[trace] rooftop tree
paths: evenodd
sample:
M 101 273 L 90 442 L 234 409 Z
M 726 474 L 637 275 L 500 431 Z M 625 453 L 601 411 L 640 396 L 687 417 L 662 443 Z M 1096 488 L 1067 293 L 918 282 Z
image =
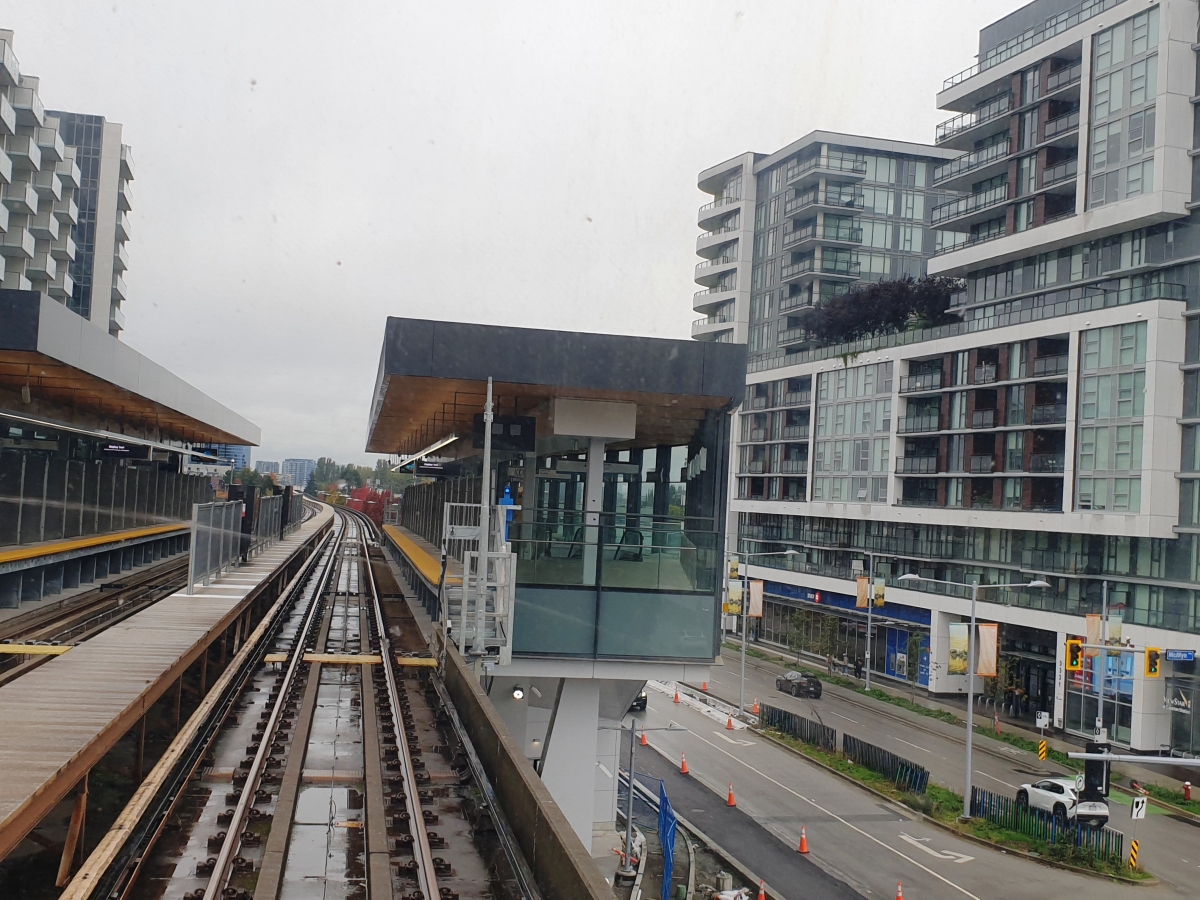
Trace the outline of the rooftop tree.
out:
M 952 295 L 964 289 L 962 280 L 943 276 L 924 276 L 919 279 L 906 276 L 899 279 L 857 285 L 846 293 L 822 300 L 803 314 L 802 325 L 814 339 L 826 344 L 846 343 L 875 335 L 899 332 L 910 326 L 927 327 L 959 321 L 959 317 L 948 309 Z

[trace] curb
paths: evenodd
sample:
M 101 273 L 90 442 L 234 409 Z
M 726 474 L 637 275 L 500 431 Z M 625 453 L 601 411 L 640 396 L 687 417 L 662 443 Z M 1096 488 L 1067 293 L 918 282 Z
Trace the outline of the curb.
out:
M 1079 867 L 1069 865 L 1024 851 L 1013 849 L 961 831 L 935 819 L 922 812 L 912 809 L 893 798 L 797 750 L 786 743 L 757 729 L 751 729 L 763 739 L 869 793 L 874 796 L 887 802 L 910 816 L 977 845 L 1054 868 L 1100 879 L 1140 887 L 1153 887 L 1162 883 L 1155 875 L 1143 880 L 1136 880 L 1117 875 L 1110 875 Z

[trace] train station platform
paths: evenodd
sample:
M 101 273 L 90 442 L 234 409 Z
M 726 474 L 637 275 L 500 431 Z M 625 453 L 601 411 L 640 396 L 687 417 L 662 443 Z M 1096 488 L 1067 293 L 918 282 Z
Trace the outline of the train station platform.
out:
M 50 661 L 0 689 L 0 859 L 7 855 L 80 781 L 182 675 L 197 660 L 257 603 L 259 615 L 283 588 L 278 576 L 294 573 L 315 547 L 319 536 L 332 525 L 333 509 L 327 506 L 293 532 L 241 566 L 186 595 L 184 591 L 169 596 Z
M 382 529 L 385 547 L 408 583 L 418 595 L 414 598 L 430 616 L 434 615 L 442 577 L 440 550 L 415 533 L 401 526 L 384 525 Z M 456 559 L 448 558 L 446 576 L 447 584 L 460 585 L 462 581 L 462 563 Z

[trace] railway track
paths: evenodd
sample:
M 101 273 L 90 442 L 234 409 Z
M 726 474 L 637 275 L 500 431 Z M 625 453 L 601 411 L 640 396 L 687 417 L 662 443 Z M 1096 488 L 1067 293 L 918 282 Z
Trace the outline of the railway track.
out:
M 172 762 L 142 786 L 147 802 L 132 803 L 63 895 L 64 900 L 176 900 L 298 900 L 314 896 L 380 900 L 539 899 L 535 884 L 438 680 L 436 666 L 380 552 L 373 523 L 351 510 L 338 510 L 331 534 L 280 602 L 280 609 L 204 702 L 203 721 L 182 737 Z

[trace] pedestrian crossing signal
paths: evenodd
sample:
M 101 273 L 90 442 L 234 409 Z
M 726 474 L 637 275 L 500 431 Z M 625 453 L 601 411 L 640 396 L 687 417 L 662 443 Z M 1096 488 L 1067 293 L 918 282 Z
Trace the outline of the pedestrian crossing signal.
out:
M 1148 648 L 1147 647 L 1145 652 L 1145 678 L 1160 677 L 1161 648 Z
M 1069 639 L 1066 643 L 1066 662 L 1065 667 L 1067 671 L 1081 671 L 1083 666 L 1083 641 L 1076 639 Z

